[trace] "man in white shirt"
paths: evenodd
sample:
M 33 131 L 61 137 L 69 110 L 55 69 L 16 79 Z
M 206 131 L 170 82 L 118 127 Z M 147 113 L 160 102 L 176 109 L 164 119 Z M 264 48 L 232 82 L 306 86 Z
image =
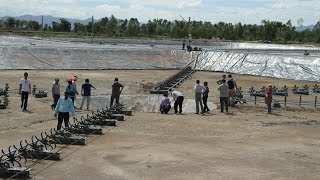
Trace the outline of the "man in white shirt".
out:
M 196 113 L 194 114 L 199 114 L 199 105 L 200 103 L 201 110 L 201 114 L 205 113 L 204 112 L 202 100 L 202 93 L 203 93 L 205 88 L 204 87 L 202 84 L 201 85 L 199 80 L 197 80 L 195 86 L 194 85 L 195 93 L 195 97 L 196 109 Z
M 220 92 L 220 100 L 221 112 L 225 111 L 224 110 L 224 105 L 227 113 L 228 113 L 228 97 L 229 87 L 226 83 L 226 81 L 224 78 L 222 81 L 222 84 L 219 85 L 218 89 Z
M 178 91 L 172 91 L 173 100 L 175 101 L 174 104 L 174 110 L 176 115 L 178 112 L 178 105 L 179 107 L 179 114 L 183 113 L 182 112 L 182 104 L 184 100 L 184 97 L 182 93 Z
M 19 93 L 21 96 L 21 109 L 22 107 L 25 112 L 27 110 L 28 98 L 28 97 L 31 92 L 31 82 L 28 78 L 28 74 L 26 71 L 24 74 L 24 78 L 21 79 L 19 85 Z

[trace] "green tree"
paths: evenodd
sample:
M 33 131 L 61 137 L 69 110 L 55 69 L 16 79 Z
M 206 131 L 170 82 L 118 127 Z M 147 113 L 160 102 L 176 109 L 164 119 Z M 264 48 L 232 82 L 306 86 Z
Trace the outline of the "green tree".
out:
M 146 25 L 147 35 L 149 37 L 150 37 L 156 34 L 157 24 L 155 21 L 157 20 L 151 21 L 150 19 Z
M 116 34 L 117 26 L 118 23 L 116 18 L 112 15 L 111 16 L 109 22 L 107 26 L 107 32 L 108 36 L 112 37 Z
M 36 31 L 40 29 L 41 28 L 40 24 L 36 21 L 29 21 L 27 25 L 27 29 L 33 30 L 37 30 Z
M 48 24 L 45 24 L 44 27 L 45 28 L 42 30 L 47 31 L 49 30 L 49 28 Z
M 16 25 L 15 26 L 16 21 L 15 18 L 11 17 L 7 17 L 9 18 L 5 19 L 4 23 L 3 23 L 5 28 L 10 30 L 14 29 Z
M 320 43 L 320 21 L 318 21 L 316 25 L 315 25 L 313 30 L 315 34 L 315 42 Z
M 74 24 L 74 32 L 79 33 L 80 34 L 85 32 L 86 30 L 85 31 L 85 26 L 82 24 L 78 22 L 77 22 L 75 23 Z
M 119 23 L 120 24 L 118 34 L 119 32 L 118 36 L 125 36 L 126 34 L 127 29 L 128 21 L 127 19 L 123 20 L 120 20 Z
M 137 18 L 131 18 L 128 23 L 127 28 L 127 32 L 126 34 L 131 37 L 138 37 L 140 32 L 140 24 Z
M 71 23 L 65 19 L 63 18 L 60 19 L 60 25 L 59 23 L 60 29 L 59 27 L 60 31 L 65 32 L 70 32 L 71 30 Z
M 52 23 L 52 29 L 54 32 L 58 32 L 61 31 L 59 23 L 58 23 L 54 21 Z

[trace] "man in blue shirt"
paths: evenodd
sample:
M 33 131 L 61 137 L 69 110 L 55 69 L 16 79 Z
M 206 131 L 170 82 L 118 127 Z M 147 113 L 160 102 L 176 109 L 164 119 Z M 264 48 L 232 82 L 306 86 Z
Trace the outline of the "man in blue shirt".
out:
M 87 100 L 87 110 L 89 110 L 90 101 L 91 97 L 90 99 L 91 95 L 91 87 L 95 89 L 97 89 L 89 83 L 89 79 L 85 79 L 85 83 L 82 86 L 81 94 L 82 96 L 82 102 L 80 108 L 81 110 L 83 106 L 85 100 Z
M 69 93 L 65 91 L 64 96 L 60 97 L 55 108 L 55 118 L 58 114 L 58 121 L 57 130 L 60 130 L 62 125 L 63 120 L 65 124 L 65 127 L 68 127 L 69 125 L 69 114 L 71 114 L 73 118 L 75 118 L 75 114 L 74 107 L 72 100 L 69 97 Z

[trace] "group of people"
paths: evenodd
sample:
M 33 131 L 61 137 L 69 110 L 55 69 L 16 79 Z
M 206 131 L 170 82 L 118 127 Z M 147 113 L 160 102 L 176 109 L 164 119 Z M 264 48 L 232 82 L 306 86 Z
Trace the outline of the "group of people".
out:
M 55 113 L 55 117 L 58 117 L 58 123 L 57 130 L 61 129 L 62 122 L 64 121 L 66 127 L 68 127 L 70 114 L 75 118 L 75 108 L 74 103 L 77 95 L 79 95 L 76 84 L 78 78 L 75 76 L 71 79 L 67 80 L 68 84 L 64 92 L 64 96 L 60 96 L 60 87 L 59 78 L 56 78 L 52 86 L 52 91 L 53 103 L 51 106 Z M 227 75 L 223 75 L 221 79 L 217 81 L 218 89 L 220 92 L 220 102 L 221 112 L 228 112 L 228 106 L 235 106 L 235 96 L 237 84 L 230 73 L 227 80 Z M 209 112 L 210 110 L 207 104 L 209 92 L 208 82 L 200 83 L 200 80 L 196 80 L 196 84 L 194 86 L 196 108 L 195 109 L 195 114 L 203 114 Z M 28 101 L 28 97 L 31 92 L 31 82 L 28 78 L 28 73 L 25 71 L 24 76 L 20 81 L 19 86 L 19 94 L 21 94 L 21 107 L 23 111 L 27 111 Z M 85 79 L 84 85 L 82 83 L 81 89 L 82 101 L 79 109 L 82 109 L 86 100 L 87 102 L 87 110 L 89 110 L 91 95 L 91 88 L 96 89 L 90 82 L 89 79 Z M 120 95 L 124 87 L 123 85 L 119 83 L 118 79 L 116 77 L 112 86 L 112 91 L 110 101 L 110 107 L 112 107 L 114 103 L 119 104 Z M 174 113 L 182 114 L 182 106 L 184 99 L 184 95 L 180 92 L 176 90 L 171 92 L 174 103 Z M 171 102 L 167 93 L 164 93 L 160 103 L 160 110 L 161 114 L 168 114 L 171 108 Z M 272 93 L 272 87 L 270 84 L 266 89 L 265 98 L 265 102 L 267 105 L 268 113 L 271 113 Z
M 226 75 L 222 75 L 222 78 L 217 81 L 219 93 L 220 93 L 220 108 L 221 112 L 229 112 L 229 106 L 235 106 L 236 102 L 235 103 L 235 98 L 236 92 L 238 88 L 237 84 L 235 80 L 232 76 L 232 74 L 228 74 L 228 79 Z M 195 109 L 195 114 L 203 114 L 210 111 L 208 107 L 207 103 L 209 92 L 208 82 L 204 82 L 203 85 L 200 82 L 200 80 L 196 80 L 196 83 L 194 87 L 196 108 Z M 182 104 L 184 100 L 184 97 L 182 93 L 174 89 L 171 93 L 174 103 L 174 114 L 182 113 Z M 164 93 L 160 101 L 160 110 L 161 114 L 168 114 L 171 108 L 171 102 L 169 97 L 167 93 Z M 272 95 L 273 89 L 272 85 L 268 85 L 265 90 L 265 103 L 267 106 L 267 113 L 271 113 L 272 109 L 272 99 L 273 101 Z
M 90 103 L 91 97 L 91 88 L 96 89 L 90 82 L 89 79 L 85 79 L 84 85 L 83 83 L 81 89 L 82 100 L 81 105 L 79 109 L 82 109 L 85 101 L 87 101 L 87 110 L 89 110 Z M 67 79 L 68 86 L 67 84 L 64 95 L 67 94 L 68 94 L 68 99 L 69 97 L 72 102 L 73 107 L 77 95 L 79 95 L 78 91 L 77 90 L 76 82 L 78 78 L 77 76 L 74 76 L 72 79 L 70 78 Z M 56 78 L 52 86 L 52 90 L 53 104 L 51 105 L 52 109 L 55 109 L 60 99 L 60 87 L 59 78 Z
M 184 99 L 184 97 L 182 93 L 181 92 L 174 90 L 176 91 L 172 91 L 171 94 L 173 98 L 174 102 L 174 110 L 177 115 L 178 111 L 180 115 L 182 112 L 182 106 Z M 160 102 L 160 110 L 161 114 L 168 114 L 171 108 L 171 102 L 169 98 L 167 93 L 164 93 L 162 98 Z
M 218 89 L 220 92 L 220 100 L 221 112 L 224 112 L 224 108 L 227 113 L 228 111 L 228 106 L 234 106 L 235 104 L 235 95 L 237 87 L 237 82 L 233 79 L 231 74 L 229 74 L 227 79 L 226 75 L 223 75 L 221 79 L 217 81 L 218 86 L 219 85 Z M 200 82 L 200 80 L 196 80 L 196 84 L 194 85 L 195 99 L 195 103 L 196 105 L 195 110 L 195 114 L 203 114 L 209 112 L 210 110 L 207 103 L 208 102 L 209 92 L 208 82 L 204 82 L 203 85 Z M 183 94 L 180 92 L 175 90 L 171 93 L 173 98 L 174 104 L 174 112 L 177 113 L 182 113 L 182 105 L 184 98 Z M 160 101 L 160 110 L 161 114 L 166 114 L 170 111 L 171 107 L 171 103 L 167 93 L 165 93 Z
M 67 79 L 68 84 L 64 92 L 63 96 L 59 95 L 61 94 L 59 79 L 57 77 L 52 85 L 52 91 L 53 103 L 51 107 L 54 111 L 54 116 L 58 118 L 57 130 L 60 130 L 63 122 L 65 123 L 65 127 L 68 127 L 69 123 L 69 118 L 70 114 L 75 119 L 75 108 L 74 103 L 77 95 L 79 95 L 76 84 L 77 78 L 79 77 L 75 76 Z M 23 108 L 23 111 L 27 111 L 28 101 L 29 94 L 31 93 L 31 81 L 28 77 L 28 73 L 26 71 L 24 74 L 24 78 L 21 79 L 19 85 L 19 93 L 21 96 L 21 108 Z M 90 103 L 91 97 L 91 89 L 97 89 L 91 84 L 89 79 L 85 79 L 85 82 L 82 84 L 81 89 L 82 101 L 79 109 L 82 109 L 86 100 L 87 102 L 87 110 L 89 110 Z M 115 78 L 114 82 L 112 86 L 112 90 L 110 102 L 110 107 L 112 107 L 114 103 L 119 104 L 120 95 L 124 87 L 123 85 L 118 82 L 118 78 Z
M 195 94 L 196 110 L 196 114 L 200 114 L 199 113 L 203 114 L 210 111 L 207 104 L 208 97 L 209 91 L 208 83 L 204 81 L 204 85 L 200 84 L 200 80 L 197 80 L 195 85 L 194 88 Z M 179 113 L 180 115 L 182 112 L 182 106 L 184 99 L 184 95 L 179 91 L 175 90 L 171 92 L 171 93 L 174 103 L 174 110 L 175 114 Z M 164 93 L 163 96 L 160 101 L 160 110 L 161 114 L 168 114 L 171 108 L 171 102 L 169 98 L 167 93 Z M 200 109 L 201 107 L 201 111 L 200 113 Z
M 228 106 L 234 106 L 235 104 L 235 97 L 236 91 L 238 87 L 236 82 L 233 78 L 231 74 L 228 74 L 228 80 L 226 75 L 222 75 L 222 79 L 218 80 L 217 83 L 219 85 L 218 89 L 220 92 L 220 102 L 221 112 L 224 112 L 224 108 L 227 113 L 228 111 Z

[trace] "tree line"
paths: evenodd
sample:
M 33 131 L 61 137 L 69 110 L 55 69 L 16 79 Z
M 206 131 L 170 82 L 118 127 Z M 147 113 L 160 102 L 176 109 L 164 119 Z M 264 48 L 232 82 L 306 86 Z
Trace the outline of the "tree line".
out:
M 124 19 L 126 20 L 116 19 L 112 14 L 111 17 L 105 17 L 93 23 L 93 32 L 95 36 L 116 37 L 143 37 L 154 38 L 158 37 L 169 38 L 184 38 L 189 36 L 189 30 L 193 39 L 214 39 L 238 41 L 261 41 L 285 43 L 299 42 L 308 43 L 320 43 L 320 21 L 317 22 L 313 29 L 307 29 L 303 31 L 296 31 L 296 27 L 292 25 L 291 20 L 286 23 L 266 20 L 262 20 L 260 25 L 254 24 L 246 24 L 238 23 L 234 24 L 221 22 L 213 24 L 211 22 L 201 21 L 193 21 L 189 22 L 178 20 L 169 21 L 165 19 L 156 19 L 150 20 L 146 23 L 142 23 L 136 18 Z M 86 36 L 91 35 L 92 29 L 92 21 L 85 25 L 78 22 L 73 24 L 73 29 L 71 23 L 67 20 L 61 17 L 60 22 L 53 22 L 50 25 L 46 24 L 42 26 L 38 21 L 28 21 L 16 19 L 12 17 L 9 17 L 3 20 L 0 20 L 0 30 L 13 30 L 18 31 L 22 30 L 52 32 L 70 32 L 75 33 L 80 36 Z

